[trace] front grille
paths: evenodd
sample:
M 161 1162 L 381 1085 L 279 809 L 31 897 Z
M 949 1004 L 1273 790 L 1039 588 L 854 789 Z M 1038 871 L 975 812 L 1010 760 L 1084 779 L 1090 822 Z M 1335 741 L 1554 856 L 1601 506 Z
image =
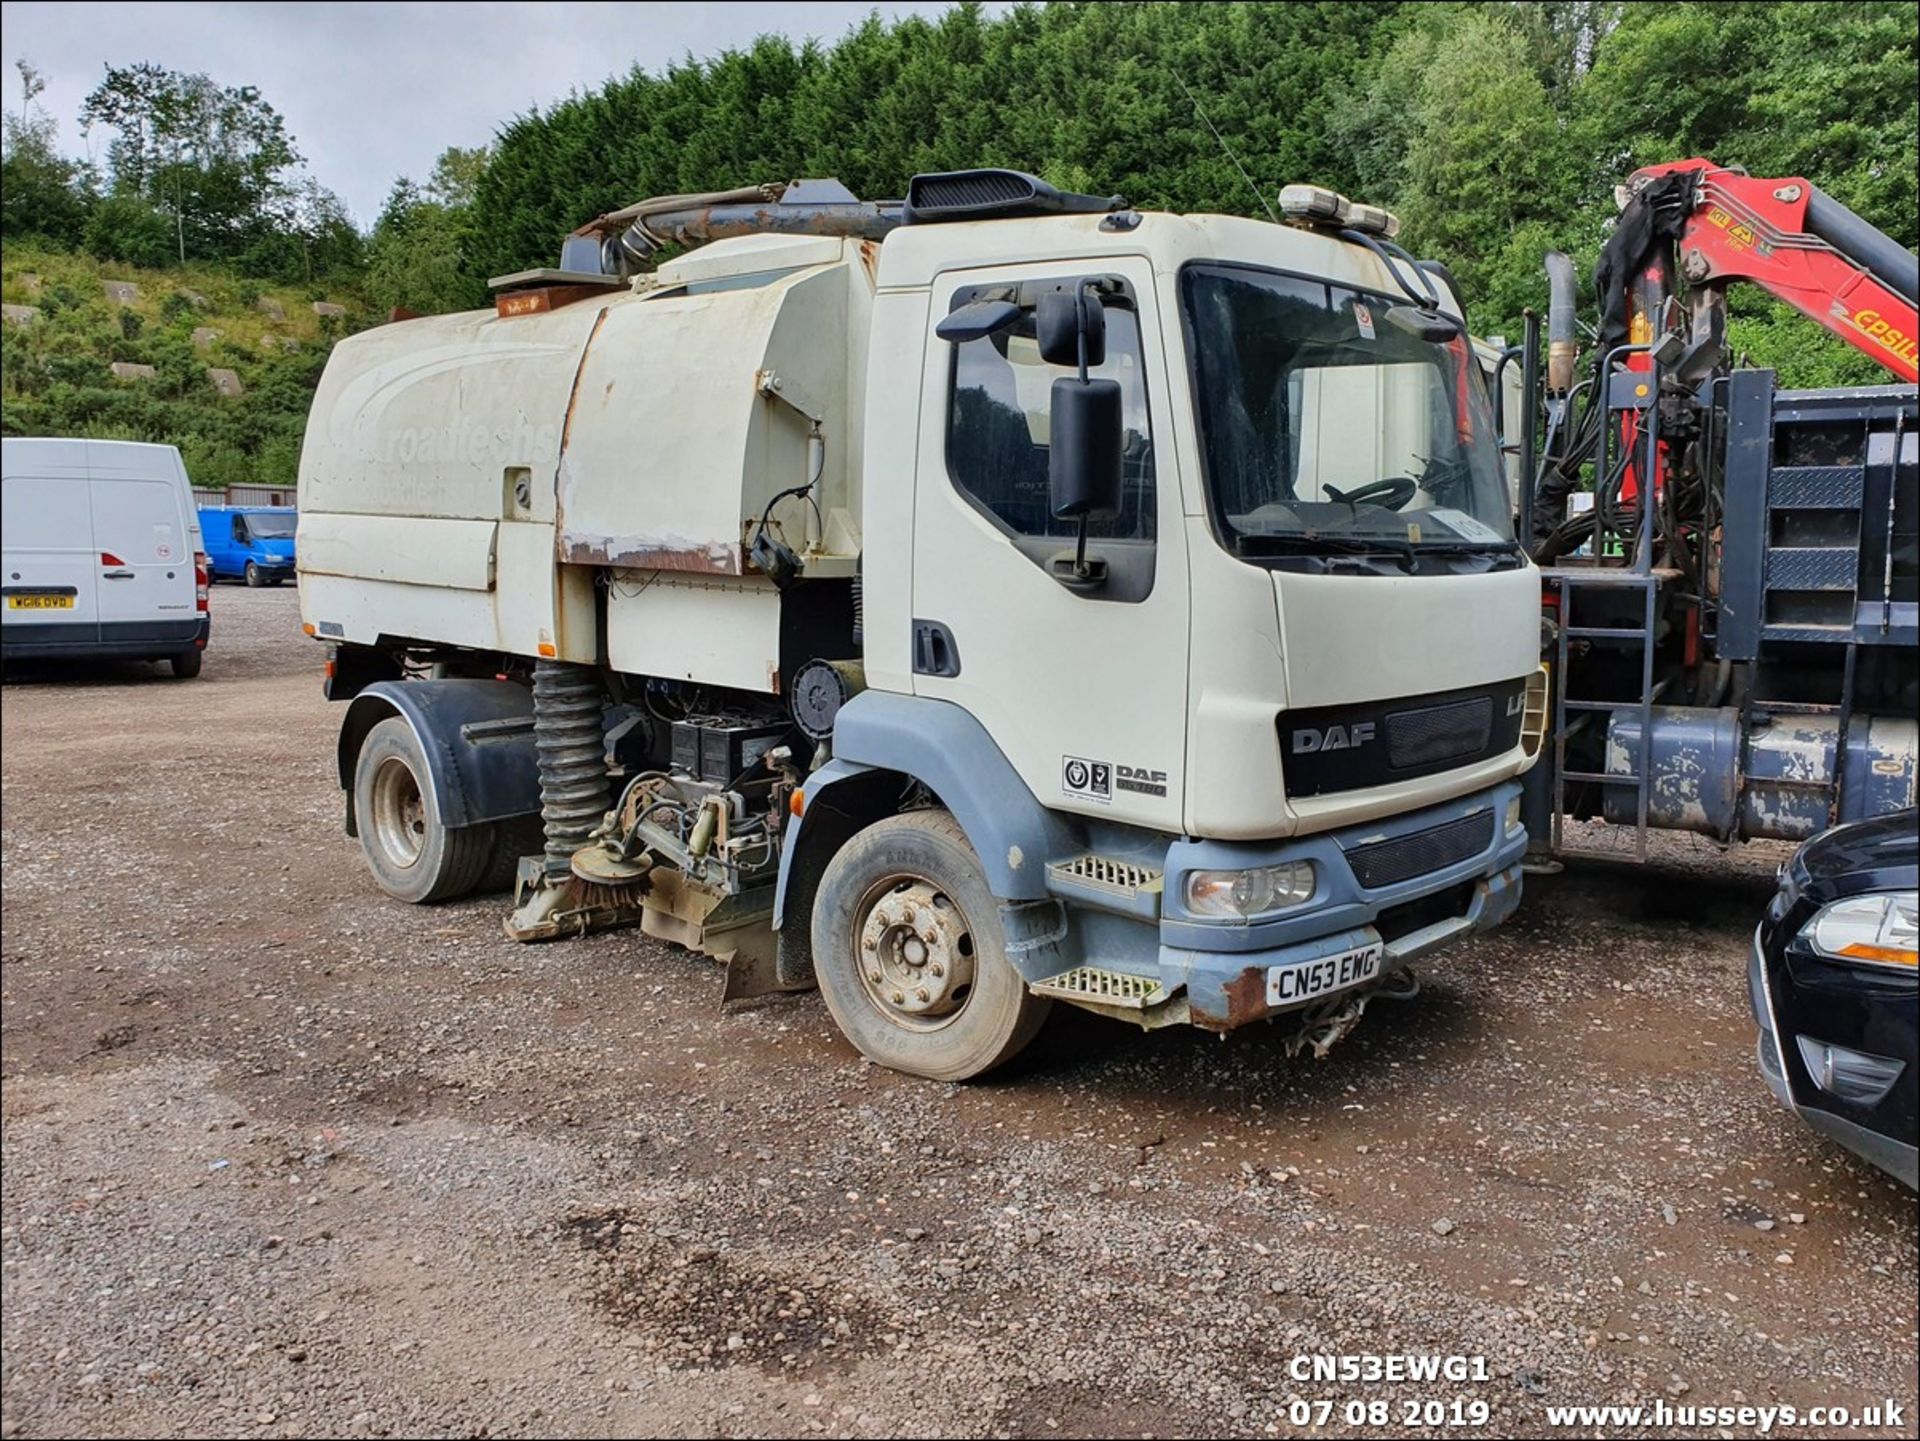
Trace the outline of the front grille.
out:
M 1346 851 L 1346 858 L 1362 888 L 1379 889 L 1436 871 L 1480 853 L 1490 845 L 1493 835 L 1494 815 L 1491 807 L 1408 835 L 1353 848 Z
M 1493 705 L 1491 697 L 1483 695 L 1447 704 L 1397 712 L 1387 716 L 1386 731 L 1389 764 L 1396 769 L 1432 764 L 1485 753 L 1492 733 Z

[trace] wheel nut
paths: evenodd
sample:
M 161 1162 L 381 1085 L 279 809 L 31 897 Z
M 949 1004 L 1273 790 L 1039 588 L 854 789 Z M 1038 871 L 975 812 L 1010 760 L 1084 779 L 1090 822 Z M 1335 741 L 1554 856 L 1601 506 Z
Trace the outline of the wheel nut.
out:
M 922 939 L 924 943 L 930 947 L 934 946 L 937 942 L 937 934 L 930 929 L 922 934 Z
M 943 977 L 945 973 L 944 966 L 936 961 L 931 967 L 931 974 L 936 978 Z
M 882 982 L 883 978 L 882 973 L 877 970 L 869 972 L 870 979 L 873 983 L 878 984 Z
M 923 1004 L 929 1002 L 929 992 L 924 988 L 918 988 L 915 993 L 917 1000 Z
M 873 935 L 868 935 L 863 938 L 863 948 L 867 950 L 874 950 L 877 946 L 877 940 Z
M 897 1005 L 903 1005 L 905 1001 L 905 996 L 900 992 L 896 991 L 891 994 L 891 1001 Z

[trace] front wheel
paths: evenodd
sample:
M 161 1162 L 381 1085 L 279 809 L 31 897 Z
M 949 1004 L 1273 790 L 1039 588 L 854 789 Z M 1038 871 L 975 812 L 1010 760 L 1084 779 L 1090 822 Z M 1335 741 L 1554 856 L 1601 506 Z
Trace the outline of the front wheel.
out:
M 251 561 L 246 564 L 244 574 L 245 584 L 250 588 L 260 588 L 264 583 L 264 577 L 256 563 Z
M 482 824 L 450 829 L 441 822 L 434 802 L 426 761 L 411 727 L 403 718 L 393 715 L 375 725 L 365 739 L 356 763 L 354 787 L 355 816 L 363 853 L 378 885 L 389 894 L 410 904 L 451 900 L 471 892 L 486 874 L 493 855 L 493 826 Z
M 1051 1003 L 1030 993 L 1006 956 L 998 906 L 964 833 L 949 812 L 927 810 L 889 817 L 852 838 L 828 864 L 817 893 L 811 931 L 815 969 L 827 1005 L 842 1033 L 864 1056 L 899 1071 L 949 1082 L 971 1079 L 1006 1063 L 1028 1044 L 1043 1022 Z

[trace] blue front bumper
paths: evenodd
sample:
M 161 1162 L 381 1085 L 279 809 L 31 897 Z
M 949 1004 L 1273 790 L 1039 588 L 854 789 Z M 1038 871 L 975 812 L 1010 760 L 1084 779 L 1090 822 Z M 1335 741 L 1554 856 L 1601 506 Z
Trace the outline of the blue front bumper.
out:
M 1528 843 L 1524 828 L 1505 825 L 1509 803 L 1521 793 L 1516 779 L 1439 806 L 1384 821 L 1282 843 L 1178 842 L 1167 852 L 1158 966 L 1163 988 L 1170 993 L 1185 988 L 1193 1023 L 1222 1030 L 1309 1003 L 1269 1006 L 1268 979 L 1273 968 L 1301 966 L 1376 943 L 1384 946 L 1383 973 L 1473 933 L 1493 928 L 1513 912 L 1521 896 L 1521 863 Z M 1312 860 L 1318 877 L 1312 899 L 1283 913 L 1232 923 L 1190 915 L 1183 907 L 1186 873 L 1195 870 L 1244 868 Z M 1492 812 L 1489 840 L 1433 869 L 1385 884 L 1363 885 L 1351 857 L 1364 848 L 1402 840 L 1411 845 L 1453 823 L 1464 825 L 1486 810 Z

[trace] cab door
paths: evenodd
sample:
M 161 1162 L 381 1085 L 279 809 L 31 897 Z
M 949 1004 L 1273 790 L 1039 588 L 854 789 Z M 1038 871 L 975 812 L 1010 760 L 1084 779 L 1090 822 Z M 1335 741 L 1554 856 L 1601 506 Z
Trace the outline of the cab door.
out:
M 947 272 L 933 285 L 925 359 L 914 515 L 912 666 L 914 693 L 962 705 L 980 722 L 1041 802 L 1050 808 L 1165 830 L 1180 829 L 1184 759 L 1188 590 L 1178 478 L 1169 437 L 1168 373 L 1151 268 L 1132 257 Z M 1048 489 L 1052 381 L 1075 372 L 1041 360 L 1031 311 L 1040 294 L 1092 281 L 1106 312 L 1105 359 L 1089 373 L 1119 381 L 1125 430 L 1123 500 L 1118 514 L 1089 524 L 1087 557 L 1104 565 L 1104 581 L 1087 586 L 1055 561 L 1074 552 L 1077 523 L 1053 516 Z M 1023 320 L 995 335 L 950 344 L 933 330 L 949 312 L 980 299 L 1013 299 Z

